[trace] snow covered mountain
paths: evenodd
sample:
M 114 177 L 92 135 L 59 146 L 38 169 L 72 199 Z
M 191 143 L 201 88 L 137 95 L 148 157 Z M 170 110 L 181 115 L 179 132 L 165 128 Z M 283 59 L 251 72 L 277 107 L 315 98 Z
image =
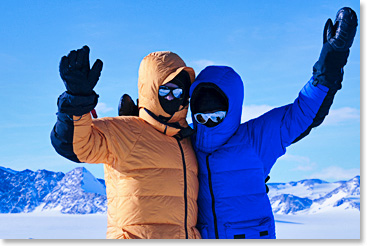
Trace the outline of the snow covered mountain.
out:
M 30 170 L 16 171 L 8 168 L 0 167 L 0 213 L 26 213 L 36 211 L 59 211 L 66 214 L 81 214 L 104 213 L 107 211 L 107 203 L 105 183 L 103 179 L 96 179 L 85 167 L 78 167 L 67 173 L 55 172 L 44 170 L 38 170 L 34 172 Z M 273 210 L 274 214 L 308 214 L 319 213 L 335 209 L 342 210 L 350 209 L 360 211 L 360 176 L 357 176 L 350 180 L 334 182 L 330 183 L 319 179 L 307 179 L 296 182 L 282 183 L 271 183 L 267 184 L 269 188 L 269 197 Z
M 15 171 L 8 168 L 4 168 L 0 167 L 0 213 L 8 213 L 31 212 L 40 205 L 47 194 L 51 192 L 58 183 L 64 176 L 64 174 L 60 172 L 53 172 L 45 170 L 38 170 L 34 172 L 30 170 L 19 171 Z
M 272 206 L 273 212 L 279 214 L 291 214 L 310 208 L 312 204 L 313 203 L 311 199 L 307 198 L 303 198 L 289 194 L 281 194 L 270 199 Z
M 271 204 L 272 204 L 273 212 L 277 214 L 305 214 L 318 213 L 335 209 L 355 209 L 360 210 L 360 176 L 357 176 L 352 179 L 347 181 L 341 181 L 330 183 L 316 179 L 309 179 L 296 182 L 268 184 L 269 190 L 269 196 Z
M 104 181 L 97 180 L 88 170 L 82 167 L 76 168 L 65 174 L 61 172 L 53 172 L 45 170 L 38 170 L 34 172 L 30 170 L 16 171 L 8 168 L 0 167 L 0 213 L 15 213 L 51 210 L 57 210 L 63 213 L 77 213 L 81 214 L 92 213 L 106 213 L 107 203 Z
M 44 204 L 42 204 L 42 210 L 59 210 L 63 213 L 72 214 L 79 214 L 102 213 L 107 211 L 106 187 L 99 181 L 84 167 L 79 167 L 67 173 L 52 191 L 44 199 Z

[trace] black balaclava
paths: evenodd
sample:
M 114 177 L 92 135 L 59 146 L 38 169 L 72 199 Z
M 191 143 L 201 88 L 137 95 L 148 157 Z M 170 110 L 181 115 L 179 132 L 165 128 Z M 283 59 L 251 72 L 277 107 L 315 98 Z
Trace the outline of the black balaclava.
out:
M 220 111 L 228 111 L 228 100 L 226 96 L 219 87 L 212 83 L 203 83 L 197 86 L 192 94 L 191 103 L 192 114 Z M 213 127 L 219 124 L 215 123 L 209 119 L 205 125 L 209 127 Z
M 180 106 L 182 105 L 185 107 L 189 102 L 189 92 L 191 84 L 190 76 L 188 72 L 184 70 L 182 70 L 177 76 L 170 81 L 168 82 L 178 85 L 180 89 L 181 88 L 183 89 L 183 93 L 181 97 L 182 98 L 175 98 L 171 100 L 168 100 L 158 95 L 159 99 L 159 101 L 164 111 L 172 116 L 178 111 Z

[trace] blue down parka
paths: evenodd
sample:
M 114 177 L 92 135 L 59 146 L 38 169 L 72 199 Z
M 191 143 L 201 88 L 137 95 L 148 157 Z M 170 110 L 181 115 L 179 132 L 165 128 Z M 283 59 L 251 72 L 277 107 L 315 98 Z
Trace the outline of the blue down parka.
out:
M 320 124 L 328 112 L 336 91 L 329 93 L 329 89 L 322 85 L 313 83 L 313 78 L 304 86 L 296 100 L 291 104 L 274 109 L 257 118 L 241 124 L 241 115 L 244 96 L 244 87 L 241 78 L 232 68 L 223 66 L 209 66 L 200 73 L 190 89 L 190 97 L 198 85 L 202 83 L 213 83 L 227 96 L 229 108 L 226 117 L 219 125 L 210 128 L 197 123 L 193 117 L 193 125 L 196 132 L 192 138 L 192 143 L 197 156 L 199 167 L 199 193 L 198 202 L 199 210 L 197 226 L 203 238 L 236 239 L 244 238 L 254 239 L 261 238 L 276 239 L 274 218 L 264 182 L 276 160 L 286 152 L 286 147 L 308 134 L 312 128 Z

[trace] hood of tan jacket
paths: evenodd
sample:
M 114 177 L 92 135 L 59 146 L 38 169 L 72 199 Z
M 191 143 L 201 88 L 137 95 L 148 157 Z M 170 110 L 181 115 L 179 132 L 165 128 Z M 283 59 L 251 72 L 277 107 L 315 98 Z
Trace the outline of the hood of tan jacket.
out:
M 139 91 L 139 116 L 158 130 L 169 136 L 175 136 L 181 129 L 173 126 L 170 124 L 165 124 L 155 119 L 144 109 L 146 109 L 156 116 L 171 117 L 168 123 L 178 123 L 181 128 L 184 128 L 188 126 L 186 119 L 188 109 L 188 105 L 184 107 L 180 106 L 179 110 L 173 115 L 167 114 L 163 109 L 159 101 L 158 94 L 159 87 L 169 82 L 183 70 L 187 71 L 190 75 L 191 83 L 193 83 L 195 79 L 195 72 L 191 67 L 187 67 L 184 61 L 175 53 L 167 51 L 152 52 L 144 58 L 141 63 L 139 69 L 138 89 Z

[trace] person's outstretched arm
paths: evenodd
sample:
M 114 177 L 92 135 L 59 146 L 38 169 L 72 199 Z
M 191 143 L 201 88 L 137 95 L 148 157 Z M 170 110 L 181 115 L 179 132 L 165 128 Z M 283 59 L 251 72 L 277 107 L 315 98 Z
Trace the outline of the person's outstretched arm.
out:
M 109 154 L 107 141 L 105 136 L 106 132 L 103 121 L 92 123 L 90 113 L 97 104 L 98 96 L 93 89 L 99 79 L 103 65 L 102 61 L 98 59 L 90 70 L 89 57 L 89 47 L 85 46 L 81 49 L 71 51 L 68 56 L 62 57 L 59 68 L 61 77 L 67 90 L 58 98 L 58 106 L 57 121 L 51 133 L 51 141 L 53 146 L 58 153 L 66 158 L 75 162 L 83 162 L 98 163 L 107 162 L 110 157 Z
M 312 128 L 319 126 L 323 121 L 328 113 L 333 101 L 336 92 L 341 89 L 344 71 L 343 69 L 347 62 L 347 60 L 356 32 L 357 24 L 357 15 L 352 9 L 345 7 L 338 11 L 334 25 L 331 19 L 328 19 L 324 27 L 323 42 L 323 47 L 319 59 L 315 64 L 313 68 L 313 85 L 316 86 L 319 84 L 327 87 L 327 93 L 311 125 L 292 142 L 294 143 L 298 141 L 307 135 L 308 135 Z
M 286 147 L 308 135 L 311 129 L 321 124 L 328 113 L 337 90 L 341 89 L 341 83 L 343 79 L 343 68 L 346 64 L 350 49 L 356 32 L 357 22 L 357 17 L 354 11 L 349 8 L 343 8 L 338 11 L 334 26 L 330 18 L 326 23 L 324 31 L 324 42 L 320 57 L 313 68 L 313 76 L 300 92 L 298 98 L 291 104 L 278 108 L 272 110 L 256 119 L 249 121 L 247 124 L 250 133 L 259 156 L 263 161 L 266 169 L 268 173 L 278 157 L 284 154 Z

